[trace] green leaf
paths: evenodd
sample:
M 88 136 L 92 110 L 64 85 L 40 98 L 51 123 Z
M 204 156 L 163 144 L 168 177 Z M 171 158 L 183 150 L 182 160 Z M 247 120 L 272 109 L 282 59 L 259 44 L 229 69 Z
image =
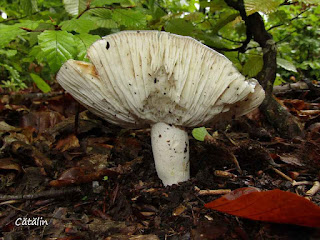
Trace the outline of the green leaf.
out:
M 29 53 L 29 56 L 31 56 L 36 59 L 39 63 L 43 62 L 46 56 L 45 55 L 43 51 L 42 51 L 40 46 L 38 45 L 37 45 L 33 47 Z
M 251 55 L 248 60 L 243 67 L 242 72 L 245 75 L 249 77 L 253 77 L 255 76 L 262 70 L 263 66 L 263 60 L 262 56 L 256 55 Z
M 80 35 L 75 35 L 75 39 L 77 47 L 78 53 L 77 57 L 79 61 L 80 60 L 86 60 L 86 58 L 85 58 L 88 47 L 93 43 L 99 39 L 100 39 L 100 36 L 96 35 L 84 34 L 78 34 Z
M 37 0 L 20 0 L 20 5 L 22 9 L 26 15 L 30 15 L 35 12 L 38 11 L 37 2 Z
M 240 14 L 235 11 L 227 11 L 220 14 L 219 19 L 214 25 L 212 28 L 212 33 L 213 35 L 218 33 L 219 30 L 227 24 L 231 22 L 236 19 L 237 15 L 238 17 L 239 15 Z
M 169 32 L 181 35 L 189 36 L 193 34 L 194 28 L 193 24 L 190 22 L 185 21 L 184 19 L 178 18 L 177 19 L 173 19 L 167 22 L 165 26 L 165 30 L 168 32 Z
M 88 12 L 92 15 L 102 18 L 107 19 L 111 19 L 112 15 L 112 11 L 110 9 L 100 8 L 95 8 L 97 9 L 92 9 Z
M 91 6 L 98 6 L 98 7 L 107 5 L 111 5 L 115 3 L 120 3 L 124 1 L 122 0 L 94 0 L 91 2 Z
M 262 12 L 266 14 L 270 13 L 277 10 L 278 6 L 284 1 L 280 0 L 268 0 L 270 1 L 262 0 L 244 0 L 246 12 L 248 16 L 256 12 Z
M 104 28 L 108 28 L 112 29 L 114 28 L 118 28 L 119 25 L 113 20 L 111 19 L 105 19 L 97 17 L 92 17 L 92 18 L 95 22 L 98 27 Z
M 238 52 L 234 51 L 229 51 L 231 52 L 224 52 L 224 54 L 231 62 L 232 60 L 232 62 L 240 72 L 242 70 L 242 66 L 240 61 L 239 59 Z
M 20 29 L 20 23 L 18 27 L 18 25 L 0 25 L 0 47 L 4 47 L 5 46 L 10 42 L 15 39 L 18 35 L 27 33 L 24 30 Z
M 280 75 L 281 74 L 277 74 L 276 77 L 275 82 L 274 80 L 273 86 L 277 86 L 282 84 L 285 83 L 285 82 Z
M 40 90 L 45 93 L 50 92 L 51 90 L 50 86 L 39 76 L 35 74 L 31 73 L 30 74 L 30 75 L 33 81 Z
M 79 15 L 82 11 L 86 9 L 87 4 L 87 0 L 63 0 L 64 6 L 65 6 L 65 10 L 70 14 L 74 16 L 75 16 Z
M 86 20 L 90 22 L 94 22 L 98 27 L 105 28 L 118 28 L 118 24 L 113 20 L 111 19 L 112 17 L 112 11 L 108 9 L 98 8 L 99 9 L 94 9 L 90 10 L 90 15 L 89 17 L 88 15 Z
M 17 54 L 17 50 L 10 50 L 0 49 L 0 55 L 6 55 L 7 59 L 8 58 L 15 56 Z
M 277 65 L 289 71 L 296 72 L 297 72 L 297 70 L 293 63 L 287 60 L 281 58 L 277 58 Z
M 0 48 L 2 48 L 4 47 L 13 40 L 15 40 L 19 34 L 21 36 L 29 34 L 28 33 L 28 32 L 20 28 L 23 27 L 24 27 L 34 30 L 39 24 L 38 22 L 30 21 L 25 21 L 25 22 L 12 25 L 5 25 L 0 23 Z
M 228 47 L 223 40 L 223 39 L 217 36 L 211 36 L 205 33 L 201 33 L 196 35 L 196 38 L 203 41 L 207 46 L 209 46 L 213 48 L 224 48 Z
M 200 141 L 204 141 L 205 138 L 208 134 L 209 136 L 209 134 L 206 129 L 205 127 L 201 127 L 199 128 L 194 128 L 192 131 L 192 135 L 196 140 Z
M 98 27 L 92 22 L 86 19 L 72 19 L 70 20 L 64 21 L 60 24 L 62 28 L 62 30 L 69 31 L 69 32 L 74 31 L 80 33 L 88 33 L 89 31 L 94 29 Z
M 130 9 L 116 9 L 113 11 L 112 18 L 112 19 L 120 25 L 123 25 L 127 27 L 128 28 L 138 28 L 145 27 L 146 25 L 146 15 L 139 11 L 137 11 Z
M 76 54 L 76 50 L 73 35 L 65 31 L 60 31 L 46 30 L 38 36 L 39 44 L 41 50 L 45 53 L 47 61 L 49 65 L 53 72 L 56 72 L 61 67 L 63 63 L 69 59 L 73 58 Z
M 308 4 L 320 4 L 320 0 L 299 0 L 297 1 L 302 2 Z
M 201 0 L 200 2 L 200 6 L 203 8 L 210 7 L 210 11 L 213 12 L 219 11 L 224 9 L 227 8 L 228 8 L 228 6 L 225 2 L 224 0 L 212 0 L 209 2 L 206 0 Z
M 10 80 L 8 81 L 2 81 L 2 85 L 1 86 L 5 88 L 8 88 L 12 90 L 16 90 L 26 88 L 26 87 L 25 83 L 22 82 L 20 76 L 19 72 L 14 68 L 13 67 L 6 64 L 4 64 L 0 63 L 0 66 L 4 67 L 9 73 L 10 75 Z
M 104 176 L 103 179 L 103 181 L 107 181 L 109 179 L 108 176 Z

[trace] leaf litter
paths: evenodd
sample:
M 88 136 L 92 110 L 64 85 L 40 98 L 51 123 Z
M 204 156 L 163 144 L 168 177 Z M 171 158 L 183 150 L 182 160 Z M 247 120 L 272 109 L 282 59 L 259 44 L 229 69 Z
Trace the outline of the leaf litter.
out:
M 268 126 L 258 110 L 245 117 L 235 120 L 226 128 L 206 128 L 211 138 L 201 142 L 190 138 L 191 179 L 187 182 L 165 188 L 157 177 L 153 161 L 148 129 L 127 131 L 112 125 L 96 117 L 77 104 L 70 95 L 52 89 L 58 93 L 42 96 L 29 90 L 26 94 L 35 94 L 27 100 L 17 94 L 13 97 L 2 96 L 0 112 L 0 144 L 1 209 L 0 222 L 3 237 L 34 239 L 36 236 L 45 239 L 188 239 L 307 239 L 319 237 L 319 229 L 309 227 L 319 227 L 316 218 L 319 211 L 320 197 L 318 184 L 320 167 L 319 148 L 320 134 L 318 105 L 304 100 L 284 99 L 283 103 L 291 113 L 296 115 L 305 126 L 305 138 L 284 139 Z M 49 225 L 44 227 L 19 227 L 14 225 L 14 220 L 22 216 L 32 217 L 39 216 L 49 220 Z M 246 197 L 250 197 L 255 204 L 249 206 Z M 232 210 L 233 203 L 239 210 Z M 245 193 L 248 188 L 252 193 Z M 79 111 L 79 118 L 75 117 Z

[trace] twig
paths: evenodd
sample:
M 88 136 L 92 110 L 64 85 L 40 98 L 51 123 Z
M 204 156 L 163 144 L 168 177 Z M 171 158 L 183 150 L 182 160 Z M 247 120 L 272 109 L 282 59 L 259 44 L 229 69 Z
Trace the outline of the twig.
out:
M 296 182 L 294 180 L 279 170 L 271 166 L 270 168 L 279 175 L 285 179 L 293 183 L 294 182 Z
M 55 219 L 65 221 L 76 221 L 79 219 L 65 218 L 60 218 L 52 216 L 45 214 L 36 213 L 27 211 L 13 206 L 9 204 L 5 205 L 7 206 L 17 211 L 18 211 L 31 215 L 38 216 L 51 219 Z
M 195 185 L 195 190 L 197 191 L 199 195 L 221 195 L 226 194 L 231 192 L 231 189 L 224 189 L 208 190 L 201 190 L 197 187 Z
M 207 134 L 204 139 L 204 141 L 206 144 L 210 144 L 217 147 L 221 148 L 221 150 L 227 154 L 231 159 L 233 163 L 234 163 L 237 170 L 240 174 L 242 174 L 242 170 L 237 159 L 234 154 L 225 147 L 223 145 L 219 145 L 216 140 L 216 138 L 208 134 Z
M 58 198 L 63 196 L 73 194 L 82 192 L 80 191 L 82 190 L 78 187 L 74 187 L 76 188 L 61 189 L 57 189 L 59 190 L 54 189 L 32 194 L 28 194 L 8 195 L 0 195 L 0 201 L 17 200 L 33 200 L 41 198 Z
M 12 94 L 8 93 L 4 94 L 0 94 L 1 95 L 5 95 L 10 94 L 9 101 L 11 101 L 17 99 L 21 100 L 34 99 L 45 99 L 62 95 L 65 93 L 61 91 L 62 92 L 58 92 L 40 93 L 30 93 L 26 94 L 20 93 L 16 93 Z
M 296 186 L 307 185 L 312 185 L 313 183 L 314 182 L 306 181 L 302 181 L 298 182 L 294 181 L 292 182 L 292 186 Z
M 25 27 L 21 27 L 19 28 L 28 32 L 43 32 L 46 30 L 33 30 Z
M 79 123 L 80 107 L 80 103 L 77 102 L 77 107 L 75 117 L 74 128 L 74 132 L 75 136 L 78 136 L 79 130 L 78 132 L 79 128 Z
M 310 9 L 308 8 L 306 9 L 301 12 L 296 16 L 290 19 L 289 18 L 289 22 L 290 22 L 299 18 L 299 16 L 303 14 L 304 13 Z M 284 23 L 280 23 L 282 24 L 279 24 L 272 26 L 268 29 L 266 30 L 269 31 L 280 26 L 284 25 Z
M 230 39 L 225 37 L 220 34 L 218 34 L 216 35 L 223 39 L 237 44 L 242 44 L 245 42 L 241 41 L 238 41 Z
M 86 12 L 93 9 L 107 9 L 111 10 L 118 9 L 128 9 L 133 8 L 136 6 L 121 7 L 117 7 L 117 8 L 110 6 L 112 7 L 90 7 L 90 4 L 88 4 L 86 8 L 75 18 L 78 19 Z
M 214 175 L 218 177 L 229 178 L 235 178 L 238 177 L 234 174 L 227 171 L 217 170 L 215 170 L 214 173 Z
M 9 18 L 0 22 L 1 23 L 5 23 L 11 21 L 15 21 L 29 17 L 30 15 L 25 15 L 25 16 L 14 18 Z M 38 11 L 31 14 L 31 15 L 35 15 L 44 11 Z
M 320 189 L 320 183 L 319 181 L 315 181 L 314 184 L 311 189 L 310 189 L 306 192 L 306 196 L 309 197 L 310 197 L 316 194 Z

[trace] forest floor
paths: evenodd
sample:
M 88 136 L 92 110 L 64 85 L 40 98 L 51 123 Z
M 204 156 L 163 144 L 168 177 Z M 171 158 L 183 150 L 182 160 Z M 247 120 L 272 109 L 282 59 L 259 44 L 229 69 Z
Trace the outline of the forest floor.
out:
M 320 229 L 289 224 L 282 224 L 250 220 L 205 208 L 204 204 L 220 198 L 214 191 L 209 194 L 199 190 L 233 190 L 245 187 L 256 187 L 262 191 L 277 189 L 294 193 L 307 198 L 315 204 L 320 205 L 320 194 L 315 185 L 319 180 L 320 160 L 320 104 L 308 96 L 308 90 L 282 96 L 278 99 L 304 126 L 304 136 L 291 139 L 284 139 L 266 124 L 258 110 L 231 123 L 227 129 L 220 129 L 215 136 L 215 143 L 197 141 L 192 137 L 190 128 L 190 152 L 191 180 L 165 188 L 157 176 L 154 165 L 150 141 L 150 130 L 125 130 L 101 120 L 79 106 L 72 98 L 57 87 L 53 88 L 53 93 L 43 94 L 30 89 L 8 95 L 2 94 L 0 105 L 0 175 L 1 179 L 0 192 L 0 223 L 2 239 L 130 239 L 311 239 L 320 239 Z M 46 220 L 49 225 L 37 226 L 22 226 L 22 218 Z M 241 174 L 235 163 L 234 156 L 238 162 L 241 169 Z M 314 193 L 305 194 L 314 186 Z M 215 129 L 207 129 L 212 134 Z

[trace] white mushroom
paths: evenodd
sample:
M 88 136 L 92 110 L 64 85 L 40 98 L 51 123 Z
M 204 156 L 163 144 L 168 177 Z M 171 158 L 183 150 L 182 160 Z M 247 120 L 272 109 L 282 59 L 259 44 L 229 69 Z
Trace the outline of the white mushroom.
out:
M 185 128 L 190 127 L 202 126 L 219 120 L 244 115 L 260 105 L 264 98 L 264 91 L 255 79 L 246 80 L 237 70 L 227 58 L 192 38 L 158 31 L 125 31 L 109 35 L 95 42 L 88 50 L 88 57 L 92 63 L 69 60 L 63 65 L 57 75 L 58 82 L 75 98 L 95 114 L 108 121 L 126 128 L 140 128 L 151 126 L 151 138 L 154 157 L 157 172 L 164 185 L 172 185 L 189 179 L 189 142 Z

